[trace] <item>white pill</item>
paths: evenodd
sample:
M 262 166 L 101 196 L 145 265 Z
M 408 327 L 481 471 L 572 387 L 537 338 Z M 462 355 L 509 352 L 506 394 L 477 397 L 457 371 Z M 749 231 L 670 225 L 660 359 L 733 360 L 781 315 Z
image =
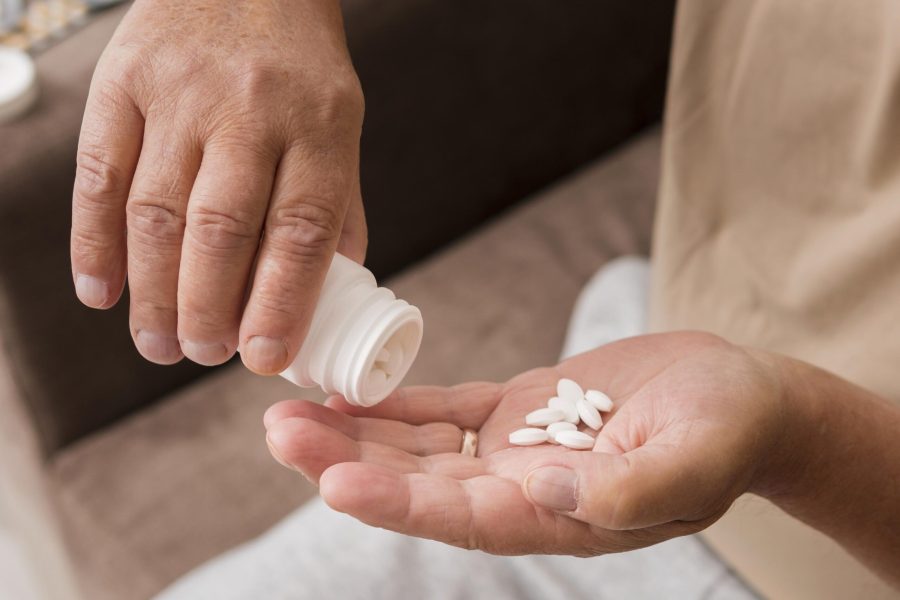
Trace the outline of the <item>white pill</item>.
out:
M 397 345 L 391 349 L 389 359 L 386 364 L 385 369 L 388 374 L 394 374 L 398 372 L 403 365 L 405 357 L 403 350 L 399 345 Z
M 534 428 L 524 428 L 515 431 L 509 434 L 509 442 L 514 445 L 523 446 L 528 446 L 540 444 L 546 442 L 548 439 L 548 434 L 544 429 Z
M 557 396 L 562 399 L 576 403 L 584 398 L 584 393 L 582 388 L 574 380 L 563 378 L 557 382 Z
M 377 353 L 375 359 L 376 363 L 387 363 L 391 357 L 391 353 L 385 348 L 381 348 Z
M 597 430 L 601 428 L 603 423 L 602 418 L 598 410 L 592 405 L 583 399 L 577 403 L 578 413 L 583 423 L 592 429 Z
M 571 449 L 584 450 L 592 449 L 594 445 L 594 438 L 588 434 L 577 430 L 573 431 L 561 431 L 556 436 L 556 440 L 559 444 Z
M 563 431 L 577 431 L 576 425 L 569 422 L 563 421 L 550 424 L 546 429 L 548 436 L 548 440 L 552 443 L 558 443 L 555 438 L 557 434 Z
M 613 408 L 613 401 L 604 393 L 600 391 L 591 389 L 585 392 L 585 400 L 595 407 L 598 411 L 605 412 L 610 412 Z
M 551 408 L 541 408 L 528 413 L 525 418 L 525 424 L 532 426 L 546 426 L 556 422 L 565 420 L 565 414 L 562 410 Z
M 373 394 L 382 389 L 386 385 L 388 377 L 386 372 L 375 367 L 369 374 L 367 378 L 367 383 L 368 393 Z
M 565 421 L 578 425 L 579 419 L 576 404 L 577 403 L 557 397 L 552 397 L 548 402 L 548 408 L 562 410 L 565 416 Z

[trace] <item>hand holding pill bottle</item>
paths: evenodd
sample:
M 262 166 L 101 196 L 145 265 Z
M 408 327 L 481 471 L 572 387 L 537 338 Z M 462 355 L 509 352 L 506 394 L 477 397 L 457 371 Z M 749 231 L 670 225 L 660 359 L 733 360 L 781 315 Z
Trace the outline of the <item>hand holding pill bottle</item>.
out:
M 85 110 L 76 163 L 71 236 L 72 283 L 81 302 L 93 308 L 108 309 L 118 301 L 128 280 L 131 332 L 136 348 L 147 360 L 168 365 L 186 358 L 203 365 L 223 364 L 238 351 L 249 369 L 267 376 L 282 372 L 293 363 L 308 332 L 319 293 L 336 251 L 361 264 L 366 252 L 366 226 L 359 184 L 359 146 L 363 116 L 363 94 L 346 46 L 339 2 L 335 0 L 283 0 L 223 3 L 219 0 L 135 0 L 97 64 Z

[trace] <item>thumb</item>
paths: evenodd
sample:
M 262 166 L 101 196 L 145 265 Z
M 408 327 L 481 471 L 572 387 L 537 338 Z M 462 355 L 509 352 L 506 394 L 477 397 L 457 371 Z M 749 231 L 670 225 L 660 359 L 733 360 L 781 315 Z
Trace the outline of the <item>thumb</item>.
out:
M 638 529 L 678 520 L 701 520 L 717 510 L 721 496 L 714 491 L 718 486 L 710 485 L 714 479 L 703 460 L 696 460 L 686 453 L 667 446 L 644 446 L 624 454 L 611 454 L 599 452 L 568 452 L 551 461 L 532 465 L 523 480 L 523 493 L 533 504 L 604 529 L 617 530 Z

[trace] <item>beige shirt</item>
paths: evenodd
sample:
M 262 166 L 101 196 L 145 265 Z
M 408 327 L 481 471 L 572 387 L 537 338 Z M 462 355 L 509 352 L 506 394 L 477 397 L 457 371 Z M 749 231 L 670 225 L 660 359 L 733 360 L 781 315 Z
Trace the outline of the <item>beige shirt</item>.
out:
M 700 329 L 715 332 L 737 343 L 765 348 L 803 358 L 900 403 L 900 3 L 896 0 L 835 1 L 831 0 L 682 0 L 679 5 L 665 126 L 663 172 L 656 233 L 651 321 L 653 329 Z M 832 541 L 757 498 L 744 499 L 708 533 L 708 539 L 759 591 L 768 596 L 791 598 L 898 597 Z

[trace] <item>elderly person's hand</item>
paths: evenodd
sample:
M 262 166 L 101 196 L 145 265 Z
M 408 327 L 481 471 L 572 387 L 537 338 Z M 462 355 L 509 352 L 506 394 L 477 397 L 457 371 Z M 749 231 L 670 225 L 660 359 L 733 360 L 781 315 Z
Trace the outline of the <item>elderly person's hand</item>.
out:
M 287 366 L 301 345 L 322 282 L 335 250 L 361 261 L 366 249 L 366 230 L 358 184 L 358 150 L 363 112 L 362 93 L 346 49 L 338 0 L 276 0 L 268 2 L 222 2 L 218 0 L 136 0 L 101 58 L 93 79 L 80 138 L 73 205 L 72 252 L 73 277 L 78 297 L 88 306 L 105 309 L 117 303 L 127 276 L 130 292 L 130 326 L 137 349 L 149 360 L 167 365 L 186 357 L 206 365 L 223 363 L 240 347 L 244 362 L 255 371 L 271 375 Z
M 470 384 L 449 388 L 407 388 L 369 409 L 350 407 L 341 397 L 332 397 L 325 407 L 302 401 L 285 401 L 270 408 L 265 417 L 270 448 L 277 459 L 316 482 L 326 503 L 371 525 L 499 554 L 546 553 L 589 555 L 634 549 L 700 530 L 717 520 L 744 491 L 760 494 L 835 539 L 894 584 L 900 586 L 900 527 L 897 520 L 900 492 L 900 410 L 871 393 L 812 366 L 781 356 L 737 347 L 709 334 L 673 333 L 627 339 L 569 359 L 556 367 L 529 371 L 503 384 Z M 557 446 L 510 447 L 507 434 L 522 427 L 525 414 L 545 405 L 560 377 L 572 378 L 587 388 L 605 390 L 616 402 L 615 410 L 597 436 L 593 451 L 573 451 Z M 459 454 L 462 428 L 478 429 L 480 439 L 476 458 Z
M 782 384 L 763 359 L 711 336 L 682 334 L 634 338 L 575 357 L 554 368 L 537 369 L 516 377 L 505 384 L 470 384 L 452 388 L 408 388 L 371 409 L 354 409 L 337 397 L 329 399 L 330 408 L 299 401 L 282 402 L 266 414 L 270 447 L 279 458 L 319 484 L 325 502 L 372 525 L 498 554 L 551 553 L 590 555 L 637 548 L 702 529 L 718 519 L 740 493 L 765 485 L 766 466 L 779 457 L 785 422 Z M 560 377 L 569 377 L 587 387 L 606 391 L 616 402 L 615 410 L 597 437 L 594 451 L 575 451 L 552 445 L 510 447 L 508 434 L 524 426 L 525 413 L 545 405 Z M 459 455 L 461 427 L 479 431 L 478 457 Z

